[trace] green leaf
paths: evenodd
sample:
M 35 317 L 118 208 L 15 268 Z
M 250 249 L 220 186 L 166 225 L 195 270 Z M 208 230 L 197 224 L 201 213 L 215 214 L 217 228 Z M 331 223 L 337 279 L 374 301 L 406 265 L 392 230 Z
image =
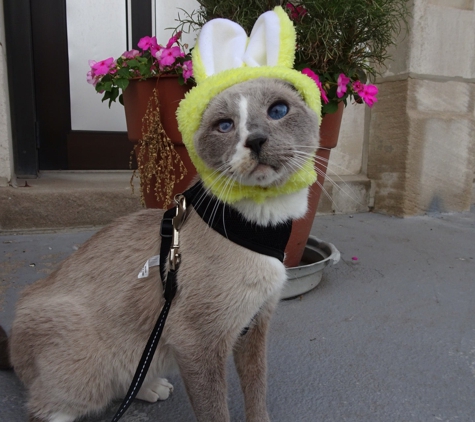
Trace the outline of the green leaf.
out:
M 104 83 L 102 82 L 98 82 L 95 87 L 95 90 L 100 93 L 101 92 L 105 90 L 104 85 Z
M 120 104 L 124 106 L 123 95 L 124 94 L 120 94 L 120 96 L 118 98 Z
M 322 109 L 322 115 L 335 113 L 338 109 L 338 104 L 335 102 L 331 101 L 327 104 L 323 104 Z
M 108 99 L 110 99 L 111 95 L 111 92 L 109 91 L 105 91 L 103 96 L 102 101 L 103 102 Z
M 146 64 L 144 64 L 139 66 L 139 71 L 142 76 L 143 77 L 147 77 L 150 73 L 150 69 L 148 65 Z
M 138 67 L 139 65 L 139 61 L 138 63 L 137 59 L 133 59 L 129 61 L 128 64 L 129 67 Z
M 306 68 L 310 68 L 310 65 L 307 63 L 299 63 L 297 64 L 296 64 L 295 68 L 296 70 L 301 71 Z
M 116 84 L 120 89 L 125 90 L 129 84 L 129 80 L 128 79 L 120 78 L 116 80 Z
M 112 88 L 112 81 L 106 81 L 104 84 L 103 89 L 106 91 L 110 91 Z
M 357 69 L 356 72 L 357 76 L 358 74 L 358 79 L 364 84 L 366 84 L 367 80 L 367 76 L 365 72 L 361 69 Z
M 118 70 L 117 74 L 122 78 L 129 78 L 130 74 L 130 72 L 128 68 L 122 68 Z

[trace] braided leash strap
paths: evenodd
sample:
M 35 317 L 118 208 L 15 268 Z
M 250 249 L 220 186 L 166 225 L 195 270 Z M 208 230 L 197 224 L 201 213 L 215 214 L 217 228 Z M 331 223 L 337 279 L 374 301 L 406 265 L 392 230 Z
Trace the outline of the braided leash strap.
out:
M 138 393 L 142 385 L 156 350 L 159 341 L 170 309 L 171 303 L 176 293 L 177 289 L 176 275 L 180 263 L 179 244 L 179 231 L 184 221 L 186 209 L 186 202 L 184 196 L 180 195 L 175 199 L 177 206 L 165 212 L 161 226 L 161 235 L 160 262 L 163 263 L 160 267 L 160 273 L 163 285 L 165 303 L 147 343 L 128 391 L 120 406 L 111 422 L 117 422 L 124 414 Z M 168 260 L 170 269 L 167 274 L 164 263 Z

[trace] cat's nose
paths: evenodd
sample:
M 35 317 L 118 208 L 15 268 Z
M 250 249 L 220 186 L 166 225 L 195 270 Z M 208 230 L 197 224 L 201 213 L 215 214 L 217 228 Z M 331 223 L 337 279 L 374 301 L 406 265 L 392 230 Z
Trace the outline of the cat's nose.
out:
M 247 139 L 245 145 L 246 147 L 251 149 L 258 157 L 259 155 L 263 144 L 267 141 L 267 137 L 264 135 L 257 133 L 259 134 L 251 134 Z

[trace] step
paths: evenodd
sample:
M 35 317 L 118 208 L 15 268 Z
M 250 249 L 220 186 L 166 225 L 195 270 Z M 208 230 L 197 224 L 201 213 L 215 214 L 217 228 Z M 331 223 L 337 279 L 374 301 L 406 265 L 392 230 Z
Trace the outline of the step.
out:
M 138 188 L 138 179 L 135 179 L 135 193 L 132 193 L 130 182 L 132 175 L 132 171 L 43 171 L 37 179 L 17 179 L 17 187 L 0 187 L 0 231 L 37 230 L 43 231 L 48 230 L 102 226 L 107 224 L 117 217 L 131 213 L 142 208 Z
M 135 192 L 133 194 L 130 183 L 132 171 L 43 171 L 37 179 L 18 179 L 16 187 L 0 187 L 0 232 L 41 231 L 60 230 L 72 228 L 87 228 L 107 225 L 115 218 L 142 209 L 138 188 L 139 182 L 137 178 L 134 179 Z M 323 192 L 317 213 L 354 213 L 367 211 L 371 184 L 365 176 L 343 176 L 339 178 L 334 176 L 333 184 L 326 180 L 324 187 L 333 200 L 330 200 Z

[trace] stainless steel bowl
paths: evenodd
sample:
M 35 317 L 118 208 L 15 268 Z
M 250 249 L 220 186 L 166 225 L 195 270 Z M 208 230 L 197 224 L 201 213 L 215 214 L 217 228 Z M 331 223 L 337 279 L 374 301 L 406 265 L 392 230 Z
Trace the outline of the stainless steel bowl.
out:
M 340 253 L 333 244 L 325 242 L 313 236 L 309 236 L 301 262 L 301 265 L 287 269 L 288 276 L 288 280 L 281 295 L 281 299 L 287 299 L 302 295 L 316 287 L 320 282 L 322 278 L 324 268 L 330 264 L 336 264 L 340 259 Z

